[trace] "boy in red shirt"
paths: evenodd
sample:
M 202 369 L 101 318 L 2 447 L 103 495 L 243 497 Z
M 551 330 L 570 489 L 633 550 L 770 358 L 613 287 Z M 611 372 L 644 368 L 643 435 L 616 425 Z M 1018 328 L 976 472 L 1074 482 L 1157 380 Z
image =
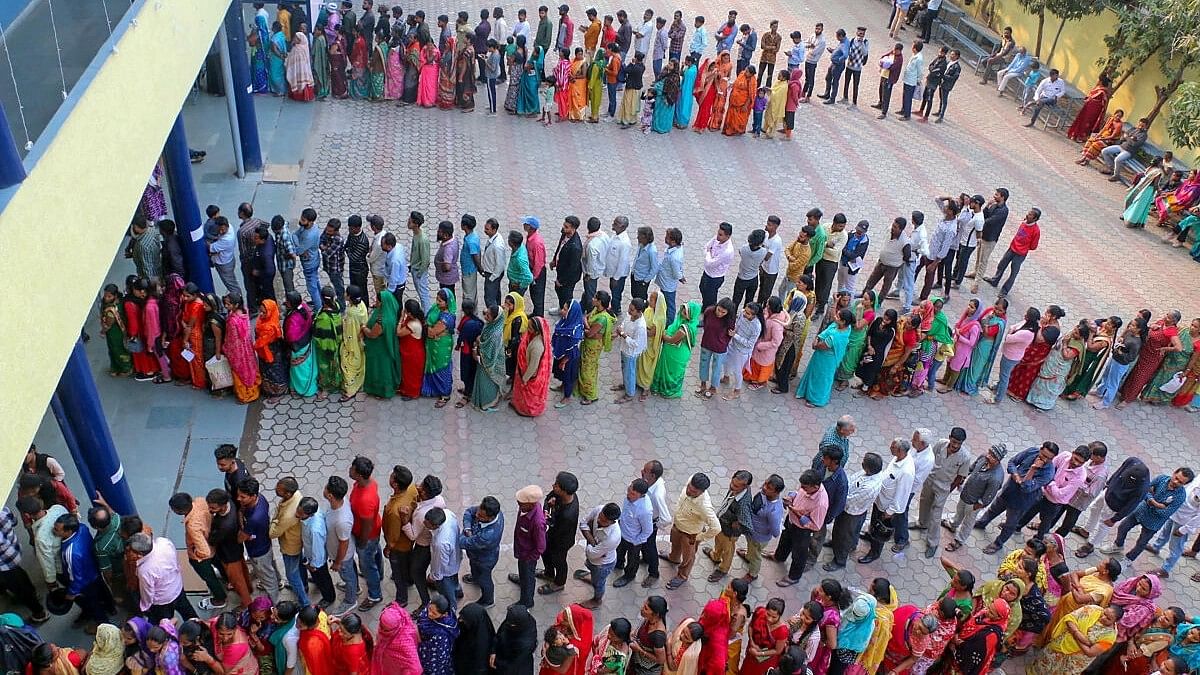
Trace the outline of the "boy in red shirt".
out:
M 367 583 L 367 599 L 358 605 L 359 611 L 367 611 L 382 601 L 381 581 L 382 555 L 379 540 L 382 524 L 378 486 L 371 476 L 375 467 L 369 458 L 358 456 L 352 462 L 349 472 L 353 485 L 349 497 L 350 507 L 354 518 L 352 534 L 362 571 Z
M 1040 239 L 1040 228 L 1038 223 L 1041 215 L 1041 210 L 1035 207 L 1030 209 L 1013 238 L 1008 249 L 1000 261 L 996 271 L 992 277 L 983 279 L 993 287 L 997 286 L 1007 267 L 1011 264 L 1011 274 L 1001 288 L 1000 298 L 1008 295 L 1029 252 L 1037 249 Z

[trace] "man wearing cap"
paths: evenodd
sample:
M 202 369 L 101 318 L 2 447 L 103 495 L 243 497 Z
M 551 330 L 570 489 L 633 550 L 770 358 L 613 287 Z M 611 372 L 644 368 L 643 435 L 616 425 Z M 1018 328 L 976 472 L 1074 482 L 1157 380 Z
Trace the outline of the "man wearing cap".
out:
M 542 502 L 544 497 L 542 489 L 536 485 L 529 485 L 517 491 L 515 497 L 518 504 L 518 514 L 514 524 L 513 549 L 517 564 L 518 572 L 508 574 L 509 581 L 518 584 L 520 588 L 520 598 L 517 603 L 531 609 L 534 604 L 536 563 L 546 549 L 546 522 Z
M 948 552 L 953 552 L 962 547 L 967 540 L 980 511 L 992 501 L 1003 483 L 1004 475 L 1001 464 L 1008 451 L 1006 443 L 998 443 L 992 445 L 984 455 L 974 460 L 970 467 L 969 474 L 962 486 L 959 497 L 959 501 L 953 520 L 941 519 L 941 526 L 953 533 L 953 540 L 944 548 Z
M 940 545 L 941 535 L 940 528 L 935 526 L 932 520 L 940 520 L 945 503 L 951 492 L 959 488 L 970 475 L 972 463 L 972 458 L 963 444 L 967 437 L 966 431 L 960 427 L 953 427 L 948 437 L 935 442 L 931 450 L 935 467 L 926 480 L 920 492 L 917 523 L 910 528 L 925 531 L 926 546 L 925 557 L 930 558 L 935 556 Z
M 544 306 L 547 277 L 547 260 L 545 243 L 540 233 L 540 221 L 535 216 L 525 216 L 522 221 L 524 230 L 526 234 L 526 249 L 528 257 L 530 271 L 533 277 L 533 281 L 529 288 L 530 298 L 533 306 L 529 314 L 534 317 L 544 316 Z
M 679 496 L 674 509 L 674 519 L 670 535 L 671 547 L 669 554 L 659 554 L 659 558 L 677 566 L 677 575 L 666 584 L 667 590 L 675 590 L 686 582 L 695 561 L 697 549 L 701 541 L 714 538 L 721 528 L 707 491 L 712 482 L 705 473 L 695 473 Z
M 953 286 L 957 287 L 961 285 L 965 277 L 970 261 L 971 255 L 975 250 L 984 227 L 985 219 L 982 211 L 985 201 L 982 195 L 977 194 L 969 198 L 966 208 L 960 214 L 958 232 L 958 247 L 953 275 Z

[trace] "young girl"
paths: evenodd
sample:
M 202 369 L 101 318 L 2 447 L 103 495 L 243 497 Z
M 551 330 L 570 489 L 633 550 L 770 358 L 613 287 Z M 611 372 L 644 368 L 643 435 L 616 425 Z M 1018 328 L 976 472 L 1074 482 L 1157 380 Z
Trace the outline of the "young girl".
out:
M 758 139 L 763 131 L 763 121 L 764 113 L 767 107 L 770 90 L 768 87 L 760 87 L 757 92 L 753 105 L 753 136 Z
M 541 115 L 540 121 L 546 126 L 550 126 L 556 109 L 555 100 L 556 83 L 554 77 L 548 77 L 543 80 L 546 86 L 541 93 L 542 98 Z
M 648 134 L 653 121 L 656 95 L 654 88 L 649 88 L 642 95 L 642 108 L 640 120 L 640 129 L 644 134 Z

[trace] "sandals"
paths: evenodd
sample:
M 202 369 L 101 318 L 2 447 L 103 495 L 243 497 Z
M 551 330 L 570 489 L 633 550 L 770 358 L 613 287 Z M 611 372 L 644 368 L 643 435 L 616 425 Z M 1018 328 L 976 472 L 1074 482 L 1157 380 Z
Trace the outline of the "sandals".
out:
M 458 409 L 464 408 L 467 404 L 467 400 L 466 399 L 462 399 L 455 403 L 455 408 Z
M 944 549 L 947 552 L 954 552 L 962 548 L 963 544 L 956 541 L 945 546 Z

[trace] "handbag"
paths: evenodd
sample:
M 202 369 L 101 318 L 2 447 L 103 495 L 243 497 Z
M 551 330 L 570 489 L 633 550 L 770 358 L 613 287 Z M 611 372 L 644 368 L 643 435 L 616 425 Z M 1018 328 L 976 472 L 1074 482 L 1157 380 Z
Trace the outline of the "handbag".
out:
M 1185 373 L 1181 371 L 1175 374 L 1167 381 L 1159 387 L 1159 390 L 1168 394 L 1176 394 L 1180 389 L 1182 387 L 1185 380 Z
M 227 359 L 215 356 L 205 362 L 206 369 L 208 373 L 213 391 L 231 387 L 233 384 L 232 372 Z
M 127 351 L 133 354 L 143 353 L 145 350 L 145 345 L 139 337 L 133 336 L 135 337 L 127 337 L 124 342 L 124 345 Z

